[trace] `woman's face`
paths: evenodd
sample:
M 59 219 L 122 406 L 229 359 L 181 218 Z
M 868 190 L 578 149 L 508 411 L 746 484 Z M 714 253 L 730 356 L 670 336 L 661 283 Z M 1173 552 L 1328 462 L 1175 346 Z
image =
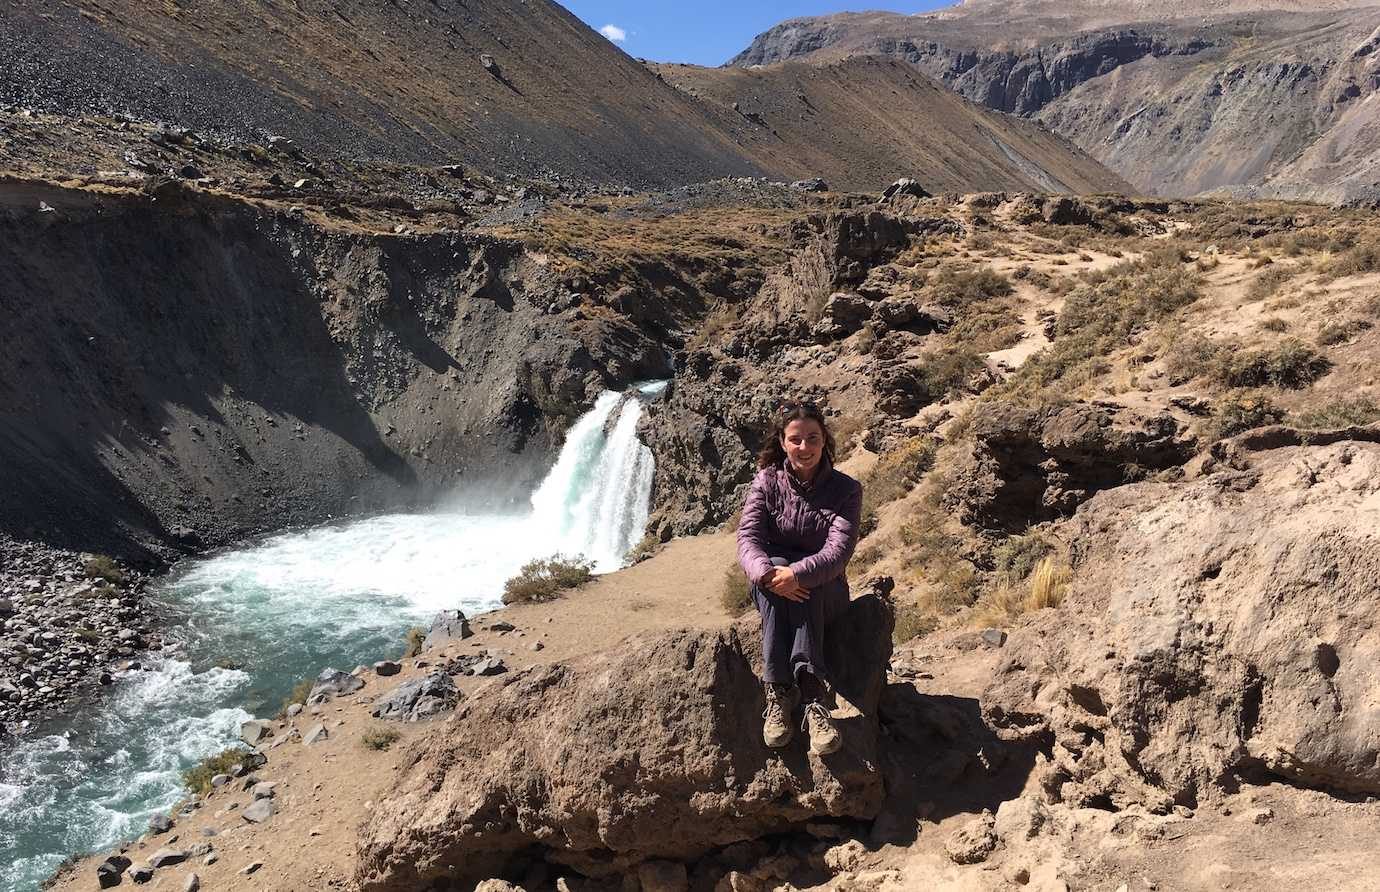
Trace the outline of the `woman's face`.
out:
M 812 419 L 799 419 L 790 421 L 783 432 L 781 442 L 791 467 L 799 474 L 807 477 L 813 474 L 820 462 L 824 448 L 824 437 L 820 424 Z

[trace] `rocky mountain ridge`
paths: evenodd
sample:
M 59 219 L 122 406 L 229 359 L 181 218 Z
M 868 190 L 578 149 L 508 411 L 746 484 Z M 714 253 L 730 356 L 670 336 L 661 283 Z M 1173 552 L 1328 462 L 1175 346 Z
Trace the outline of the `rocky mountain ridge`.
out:
M 827 62 L 858 55 L 882 55 L 903 59 L 966 97 L 995 108 L 1036 118 L 1150 194 L 1188 195 L 1217 190 L 1334 202 L 1374 202 L 1380 194 L 1380 163 L 1373 153 L 1376 109 L 1368 99 L 1380 86 L 1373 49 L 1380 26 L 1380 10 L 1371 4 L 1299 5 L 1288 11 L 1243 4 L 1193 15 L 1182 9 L 1159 11 L 1143 5 L 971 3 L 935 14 L 907 16 L 879 12 L 790 20 L 761 35 L 729 65 L 743 67 L 795 60 Z

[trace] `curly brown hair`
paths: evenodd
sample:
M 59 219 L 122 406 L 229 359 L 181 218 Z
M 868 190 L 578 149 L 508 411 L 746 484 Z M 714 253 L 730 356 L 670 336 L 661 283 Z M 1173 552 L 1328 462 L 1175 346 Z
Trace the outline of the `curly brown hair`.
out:
M 757 457 L 758 469 L 780 465 L 785 460 L 786 455 L 782 445 L 785 429 L 792 421 L 809 420 L 815 421 L 820 427 L 824 440 L 823 459 L 833 465 L 836 451 L 835 442 L 821 409 L 815 403 L 788 401 L 783 403 L 772 413 L 767 436 Z

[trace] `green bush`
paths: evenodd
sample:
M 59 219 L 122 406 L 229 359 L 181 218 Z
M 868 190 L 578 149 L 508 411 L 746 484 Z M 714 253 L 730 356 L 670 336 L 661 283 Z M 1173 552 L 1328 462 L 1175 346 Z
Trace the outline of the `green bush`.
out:
M 1220 357 L 1215 372 L 1218 382 L 1224 386 L 1234 388 L 1273 386 L 1288 389 L 1299 389 L 1309 386 L 1331 370 L 1331 362 L 1314 349 L 1295 338 L 1289 338 L 1271 347 L 1242 352 L 1227 352 Z
M 182 778 L 184 785 L 192 792 L 199 795 L 207 793 L 212 789 L 211 781 L 214 776 L 221 774 L 228 774 L 232 766 L 241 762 L 249 752 L 245 748 L 234 747 L 203 759 L 200 763 L 183 771 Z
M 593 564 L 587 561 L 569 558 L 558 554 L 550 558 L 533 560 L 522 567 L 517 575 L 508 580 L 505 584 L 502 600 L 503 604 L 544 602 L 555 599 L 563 592 L 583 585 L 593 578 Z
M 383 727 L 381 728 L 371 728 L 365 731 L 361 738 L 361 745 L 368 749 L 376 751 L 387 751 L 401 736 L 400 732 L 392 728 Z
M 1314 430 L 1333 429 L 1367 425 L 1380 420 L 1380 408 L 1370 399 L 1363 396 L 1352 399 L 1341 398 L 1298 414 L 1295 420 L 1299 427 Z
M 1274 404 L 1266 395 L 1252 392 L 1234 392 L 1226 395 L 1218 401 L 1204 431 L 1207 440 L 1217 440 L 1228 437 L 1256 428 L 1281 423 L 1285 417 L 1285 412 Z
M 1295 275 L 1296 271 L 1295 267 L 1270 264 L 1252 280 L 1247 295 L 1253 300 L 1265 300 L 1274 294 Z

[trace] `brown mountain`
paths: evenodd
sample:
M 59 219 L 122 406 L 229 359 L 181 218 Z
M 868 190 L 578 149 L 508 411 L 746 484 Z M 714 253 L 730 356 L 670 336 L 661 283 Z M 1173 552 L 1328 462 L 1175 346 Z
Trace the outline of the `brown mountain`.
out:
M 872 189 L 905 174 L 948 188 L 1113 189 L 1128 187 L 1080 152 L 1027 124 L 953 102 L 921 102 L 936 93 L 906 66 L 848 66 L 807 92 L 839 115 L 812 111 L 808 125 L 768 102 L 757 121 L 725 105 L 733 74 L 676 72 L 675 81 L 700 85 L 704 99 L 675 87 L 548 0 L 390 2 L 303 0 L 285 5 L 236 0 L 150 4 L 127 0 L 15 0 L 0 11 L 0 102 L 70 115 L 123 113 L 238 138 L 289 137 L 319 157 L 371 158 L 410 163 L 465 162 L 486 172 L 663 187 L 723 176 L 824 177 L 833 185 Z M 848 104 L 843 95 L 855 88 L 880 101 Z M 974 128 L 984 136 L 974 159 L 968 143 Z M 797 77 L 791 74 L 763 93 L 776 95 Z
M 928 15 L 860 13 L 787 21 L 760 36 L 729 64 L 742 68 L 794 59 L 822 63 L 860 55 L 884 55 L 905 60 L 970 100 L 1042 121 L 1140 188 L 1172 195 L 1218 190 L 1344 202 L 1374 202 L 1380 198 L 1380 107 L 1372 98 L 1380 87 L 1380 8 L 1373 2 L 1229 2 L 1210 4 L 1119 2 L 973 1 Z

